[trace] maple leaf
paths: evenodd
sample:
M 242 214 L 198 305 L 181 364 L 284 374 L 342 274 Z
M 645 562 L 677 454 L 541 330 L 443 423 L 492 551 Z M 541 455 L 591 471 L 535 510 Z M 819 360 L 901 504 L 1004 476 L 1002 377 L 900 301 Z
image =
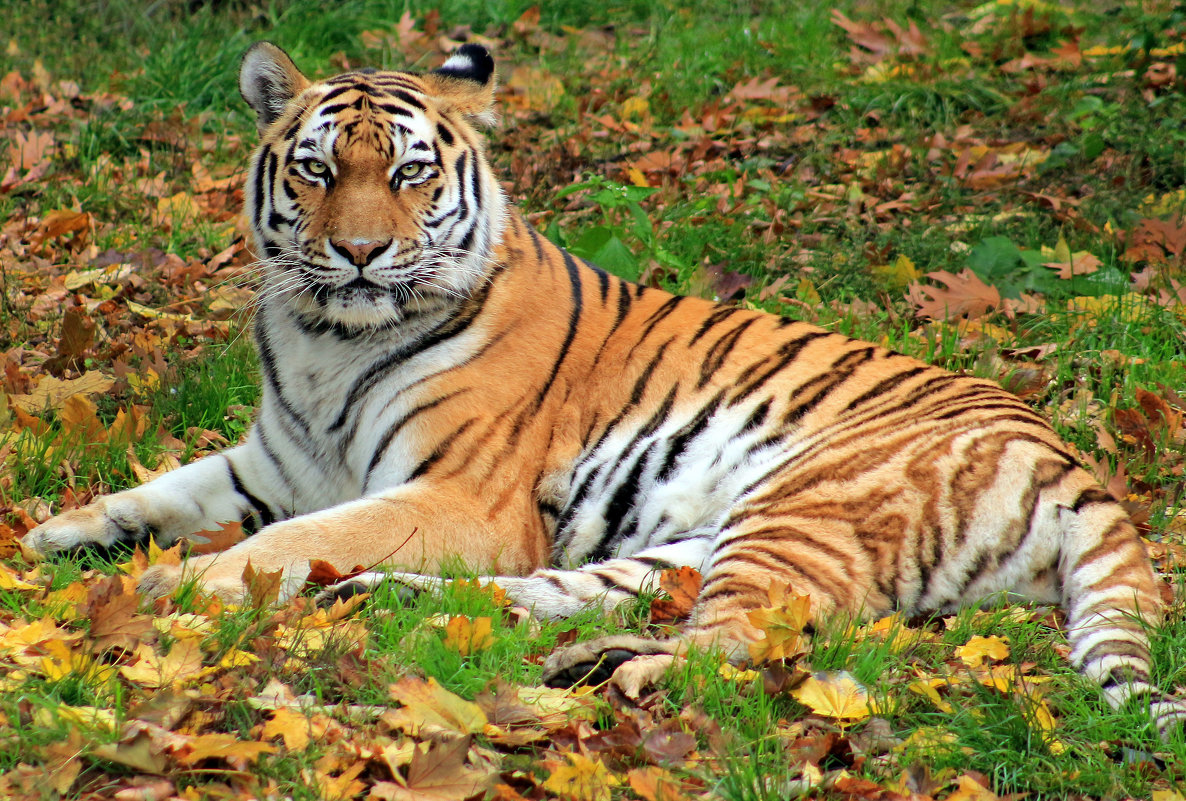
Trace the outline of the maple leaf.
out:
M 946 271 L 927 272 L 927 277 L 945 284 L 946 289 L 918 284 L 912 284 L 907 291 L 907 298 L 916 306 L 916 317 L 940 320 L 945 320 L 957 317 L 977 318 L 988 314 L 1001 306 L 1001 296 L 996 288 L 985 284 L 971 269 L 965 269 L 957 275 Z
M 807 639 L 802 630 L 811 619 L 811 605 L 810 596 L 794 594 L 786 584 L 771 587 L 768 594 L 771 605 L 748 613 L 747 617 L 751 625 L 764 633 L 765 637 L 749 645 L 749 653 L 755 663 L 791 658 L 806 652 Z
M 810 676 L 791 692 L 791 696 L 818 714 L 840 720 L 856 721 L 868 717 L 871 713 L 870 704 L 867 691 L 846 671 L 816 673 Z
M 199 555 L 223 551 L 247 538 L 241 521 L 217 522 L 218 528 L 199 531 L 185 536 L 184 540 L 188 543 L 188 552 L 190 556 Z
M 277 747 L 269 743 L 240 740 L 236 735 L 223 733 L 208 733 L 186 738 L 185 743 L 172 749 L 174 757 L 181 765 L 193 765 L 205 759 L 215 758 L 227 760 L 233 763 L 254 763 L 263 754 L 276 753 Z
M 474 769 L 467 764 L 467 756 L 470 746 L 470 737 L 465 737 L 446 742 L 429 744 L 423 750 L 418 746 L 414 747 L 408 764 L 406 778 L 396 773 L 396 782 L 380 782 L 373 785 L 369 798 L 387 801 L 464 801 L 482 792 L 496 774 L 491 771 Z
M 267 571 L 257 571 L 249 559 L 242 573 L 242 580 L 247 589 L 251 605 L 257 608 L 261 608 L 271 605 L 277 601 L 282 586 L 283 570 Z
M 956 654 L 968 667 L 979 667 L 986 658 L 993 661 L 999 661 L 1005 659 L 1009 656 L 1010 650 L 1007 638 L 1002 638 L 995 635 L 987 637 L 977 635 L 972 637 L 966 644 L 955 649 Z
M 702 579 L 701 574 L 694 568 L 685 566 L 677 569 L 662 570 L 658 582 L 661 589 L 668 594 L 669 599 L 656 598 L 651 601 L 650 614 L 652 623 L 670 623 L 685 619 L 691 612 L 699 595 Z
M 444 644 L 464 657 L 488 648 L 496 642 L 492 630 L 492 619 L 488 617 L 471 618 L 463 615 L 451 617 L 445 628 L 446 634 Z
M 382 719 L 388 725 L 421 738 L 439 735 L 457 737 L 481 732 L 488 723 L 487 717 L 480 707 L 443 688 L 435 679 L 431 678 L 426 682 L 414 677 L 406 677 L 388 688 L 390 697 L 402 704 L 402 708 L 383 713 Z
M 119 668 L 120 674 L 131 681 L 149 688 L 157 689 L 185 682 L 203 675 L 202 655 L 198 643 L 192 639 L 184 639 L 174 642 L 167 655 L 159 655 L 151 647 L 142 644 L 136 650 L 137 662 Z
M 304 715 L 287 708 L 279 708 L 273 712 L 271 720 L 263 726 L 262 735 L 263 739 L 272 739 L 278 736 L 282 738 L 286 748 L 290 751 L 303 751 L 310 741 L 311 721 Z
M 617 786 L 622 782 L 603 763 L 577 753 L 567 753 L 568 764 L 553 764 L 550 775 L 541 787 L 567 801 L 610 801 L 613 787 Z

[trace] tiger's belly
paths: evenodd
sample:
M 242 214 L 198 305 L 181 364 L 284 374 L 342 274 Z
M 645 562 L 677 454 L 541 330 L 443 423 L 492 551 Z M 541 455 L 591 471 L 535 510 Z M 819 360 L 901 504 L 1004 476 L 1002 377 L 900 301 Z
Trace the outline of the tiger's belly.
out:
M 580 454 L 566 474 L 546 476 L 541 486 L 550 488 L 547 505 L 560 510 L 555 521 L 553 565 L 562 566 L 634 555 L 644 549 L 694 538 L 714 538 L 736 503 L 793 454 L 794 444 L 781 437 L 774 441 L 764 425 L 764 411 L 748 407 L 723 409 L 712 405 L 691 407 L 682 414 L 675 410 L 661 422 L 642 416 L 631 424 L 613 426 Z

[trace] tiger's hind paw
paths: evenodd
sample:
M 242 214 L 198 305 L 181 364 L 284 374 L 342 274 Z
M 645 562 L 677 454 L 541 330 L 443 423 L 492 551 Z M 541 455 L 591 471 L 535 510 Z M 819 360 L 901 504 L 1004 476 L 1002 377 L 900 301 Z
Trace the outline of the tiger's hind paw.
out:
M 327 587 L 316 594 L 313 599 L 318 607 L 327 608 L 339 601 L 345 601 L 355 596 L 374 592 L 380 586 L 390 587 L 392 593 L 405 600 L 410 600 L 427 588 L 414 584 L 400 578 L 401 574 L 382 571 L 367 571 Z
M 657 640 L 629 635 L 613 635 L 563 648 L 549 656 L 543 666 L 543 681 L 549 687 L 566 688 L 578 685 L 595 685 L 610 682 L 630 698 L 637 700 L 644 689 L 656 683 L 665 675 L 677 658 L 680 642 L 674 639 Z

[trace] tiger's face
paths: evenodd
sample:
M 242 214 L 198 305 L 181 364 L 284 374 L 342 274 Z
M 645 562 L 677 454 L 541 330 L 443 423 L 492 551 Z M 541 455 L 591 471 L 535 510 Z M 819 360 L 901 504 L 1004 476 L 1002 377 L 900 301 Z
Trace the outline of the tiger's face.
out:
M 240 75 L 240 89 L 258 116 L 261 139 L 247 187 L 247 206 L 266 273 L 262 292 L 285 303 L 308 322 L 350 332 L 389 328 L 416 316 L 438 314 L 470 296 L 485 281 L 489 254 L 500 235 L 504 201 L 496 182 L 491 178 L 473 122 L 489 120 L 493 98 L 493 60 L 481 46 L 464 46 L 441 69 L 431 73 L 353 72 L 311 84 L 279 48 L 262 42 L 246 53 Z

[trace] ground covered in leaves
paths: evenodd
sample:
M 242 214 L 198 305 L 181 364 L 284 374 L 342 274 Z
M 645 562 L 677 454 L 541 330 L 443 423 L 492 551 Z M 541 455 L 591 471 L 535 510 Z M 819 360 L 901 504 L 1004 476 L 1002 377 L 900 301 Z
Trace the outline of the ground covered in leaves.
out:
M 1186 521 L 1180 510 L 1186 439 L 1186 189 L 1186 15 L 1170 3 L 1117 4 L 843 2 L 824 8 L 716 2 L 467 6 L 462 2 L 392 8 L 377 0 L 348 0 L 333 12 L 310 0 L 267 5 L 154 3 L 97 16 L 78 0 L 33 0 L 13 17 L 0 64 L 0 335 L 5 399 L 0 427 L 0 796 L 18 798 L 562 799 L 566 801 L 825 798 L 981 800 L 1014 797 L 1186 799 L 1186 744 L 1158 742 L 1137 709 L 1113 712 L 1065 664 L 1057 610 L 1005 606 L 933 620 L 825 621 L 806 638 L 803 600 L 777 586 L 753 621 L 767 634 L 744 671 L 700 654 L 638 700 L 606 687 L 574 692 L 541 688 L 539 663 L 559 644 L 609 631 L 661 632 L 687 614 L 700 577 L 690 570 L 663 576 L 663 593 L 613 615 L 542 624 L 493 593 L 459 583 L 440 598 L 378 596 L 318 611 L 307 598 L 276 608 L 272 576 L 255 576 L 253 604 L 231 609 L 187 590 L 150 606 L 134 594 L 135 578 L 152 563 L 181 558 L 179 548 L 37 563 L 21 552 L 19 537 L 38 521 L 232 443 L 245 433 L 257 395 L 248 336 L 253 270 L 239 213 L 253 126 L 234 90 L 238 54 L 257 37 L 275 40 L 316 76 L 362 65 L 431 68 L 461 41 L 481 41 L 497 53 L 503 123 L 489 138 L 506 190 L 550 238 L 630 279 L 794 315 L 1001 382 L 1046 414 L 1146 533 L 1173 611 L 1155 646 L 1162 684 L 1186 685 L 1186 623 L 1174 598 Z M 242 535 L 231 524 L 191 547 L 217 548 Z

